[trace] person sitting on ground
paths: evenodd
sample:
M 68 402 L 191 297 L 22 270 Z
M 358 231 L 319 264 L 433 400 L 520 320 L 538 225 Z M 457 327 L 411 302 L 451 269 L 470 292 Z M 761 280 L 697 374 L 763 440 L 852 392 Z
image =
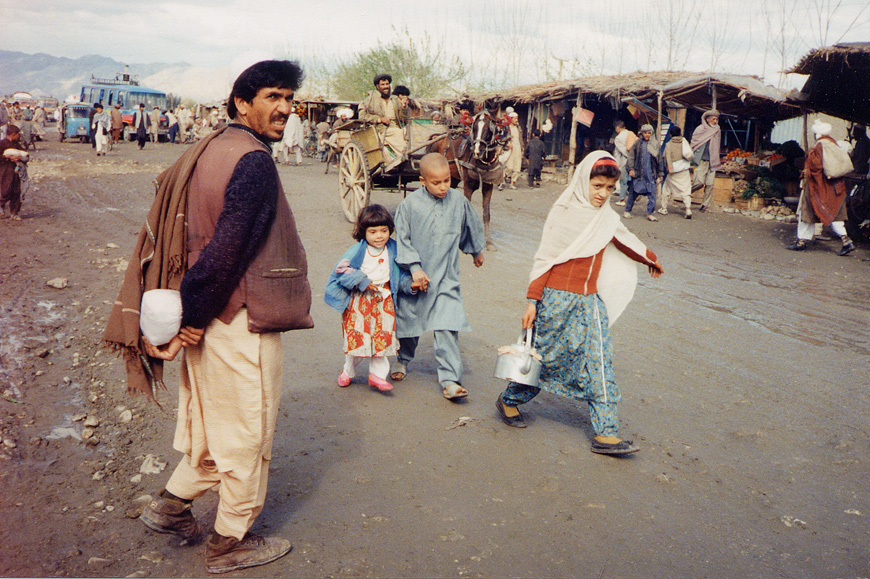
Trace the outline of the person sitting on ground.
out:
M 529 302 L 522 317 L 522 328 L 536 328 L 534 343 L 542 363 L 538 387 L 511 382 L 495 401 L 499 415 L 511 427 L 526 427 L 525 422 L 517 407 L 535 397 L 542 390 L 589 403 L 594 435 L 590 450 L 594 453 L 620 455 L 636 452 L 638 448 L 631 441 L 618 438 L 617 404 L 620 400 L 620 391 L 614 378 L 612 364 L 612 346 L 609 329 L 632 298 L 637 280 L 636 262 L 646 265 L 655 279 L 664 271 L 658 259 L 635 235 L 626 229 L 607 201 L 616 188 L 620 172 L 616 159 L 604 151 L 595 151 L 587 156 L 577 168 L 570 184 L 552 207 L 544 226 L 541 242 L 534 259 L 527 296 Z
M 476 267 L 483 265 L 486 240 L 482 222 L 470 203 L 460 191 L 451 188 L 450 170 L 446 157 L 437 153 L 429 153 L 420 160 L 420 179 L 423 186 L 407 196 L 399 205 L 396 212 L 397 264 L 412 273 L 413 282 L 421 289 L 416 295 L 399 294 L 396 306 L 397 334 L 401 343 L 392 377 L 395 382 L 404 379 L 407 373 L 407 366 L 414 357 L 420 336 L 429 331 L 434 331 L 435 356 L 438 363 L 438 381 L 444 397 L 453 400 L 467 397 L 468 391 L 461 385 L 463 369 L 458 342 L 458 332 L 471 330 L 463 305 L 459 279 L 459 251 L 472 255 Z
M 623 217 L 627 219 L 631 219 L 631 213 L 637 196 L 646 196 L 648 200 L 647 205 L 647 218 L 650 222 L 659 220 L 653 215 L 656 205 L 657 184 L 660 179 L 658 172 L 659 160 L 658 162 L 659 148 L 657 142 L 652 138 L 653 126 L 646 124 L 640 128 L 640 137 L 629 151 L 629 157 L 626 167 L 632 180 L 630 184 Z

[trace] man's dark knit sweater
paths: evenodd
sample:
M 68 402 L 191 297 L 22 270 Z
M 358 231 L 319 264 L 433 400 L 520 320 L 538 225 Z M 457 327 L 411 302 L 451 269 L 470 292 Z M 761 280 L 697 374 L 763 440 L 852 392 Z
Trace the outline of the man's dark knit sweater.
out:
M 215 227 L 214 235 L 202 251 L 196 262 L 184 275 L 180 290 L 183 310 L 182 325 L 197 328 L 204 328 L 222 312 L 254 257 L 267 236 L 276 212 L 278 189 L 278 175 L 272 157 L 266 151 L 254 151 L 244 155 L 237 164 L 225 191 L 223 207 Z M 263 137 L 244 125 L 234 123 L 229 126 L 247 131 L 268 146 L 269 142 Z

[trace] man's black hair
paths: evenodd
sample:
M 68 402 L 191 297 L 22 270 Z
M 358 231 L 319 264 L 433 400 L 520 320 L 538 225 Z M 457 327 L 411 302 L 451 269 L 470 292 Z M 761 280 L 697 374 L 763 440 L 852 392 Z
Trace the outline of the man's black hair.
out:
M 297 62 L 284 60 L 268 60 L 256 63 L 243 71 L 235 81 L 227 102 L 227 114 L 230 119 L 234 119 L 238 112 L 235 103 L 235 97 L 239 98 L 246 102 L 250 103 L 261 89 L 269 87 L 297 90 L 301 85 L 304 78 L 304 71 Z
M 100 107 L 98 108 L 103 108 L 103 105 L 99 102 L 95 103 L 94 103 L 93 107 L 95 108 Z
M 397 85 L 393 91 L 393 95 L 394 94 L 398 96 L 410 96 L 410 91 L 407 86 L 401 85 Z
M 542 134 L 540 130 L 538 129 L 534 129 L 532 132 L 532 137 L 535 138 L 540 138 Z
M 392 82 L 392 78 L 390 74 L 382 73 L 383 74 L 379 74 L 374 78 L 373 83 L 376 88 L 377 86 L 381 80 L 388 80 L 391 84 Z

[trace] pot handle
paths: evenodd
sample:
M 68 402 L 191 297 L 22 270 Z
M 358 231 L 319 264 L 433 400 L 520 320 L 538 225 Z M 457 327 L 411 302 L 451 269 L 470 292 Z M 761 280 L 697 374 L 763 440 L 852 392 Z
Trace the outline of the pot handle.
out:
M 520 370 L 521 374 L 527 374 L 531 371 L 532 359 L 531 353 L 532 343 L 532 328 L 525 329 L 525 335 L 524 337 L 522 331 L 517 342 L 523 346 L 523 355 L 526 357 Z

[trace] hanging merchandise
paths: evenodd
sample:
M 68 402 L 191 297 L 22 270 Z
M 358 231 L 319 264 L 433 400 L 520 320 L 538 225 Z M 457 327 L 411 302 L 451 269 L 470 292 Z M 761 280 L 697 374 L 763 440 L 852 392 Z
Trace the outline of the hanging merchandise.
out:
M 575 113 L 575 120 L 580 123 L 588 127 L 591 127 L 594 117 L 595 116 L 593 112 L 582 108 L 579 106 L 574 109 Z

